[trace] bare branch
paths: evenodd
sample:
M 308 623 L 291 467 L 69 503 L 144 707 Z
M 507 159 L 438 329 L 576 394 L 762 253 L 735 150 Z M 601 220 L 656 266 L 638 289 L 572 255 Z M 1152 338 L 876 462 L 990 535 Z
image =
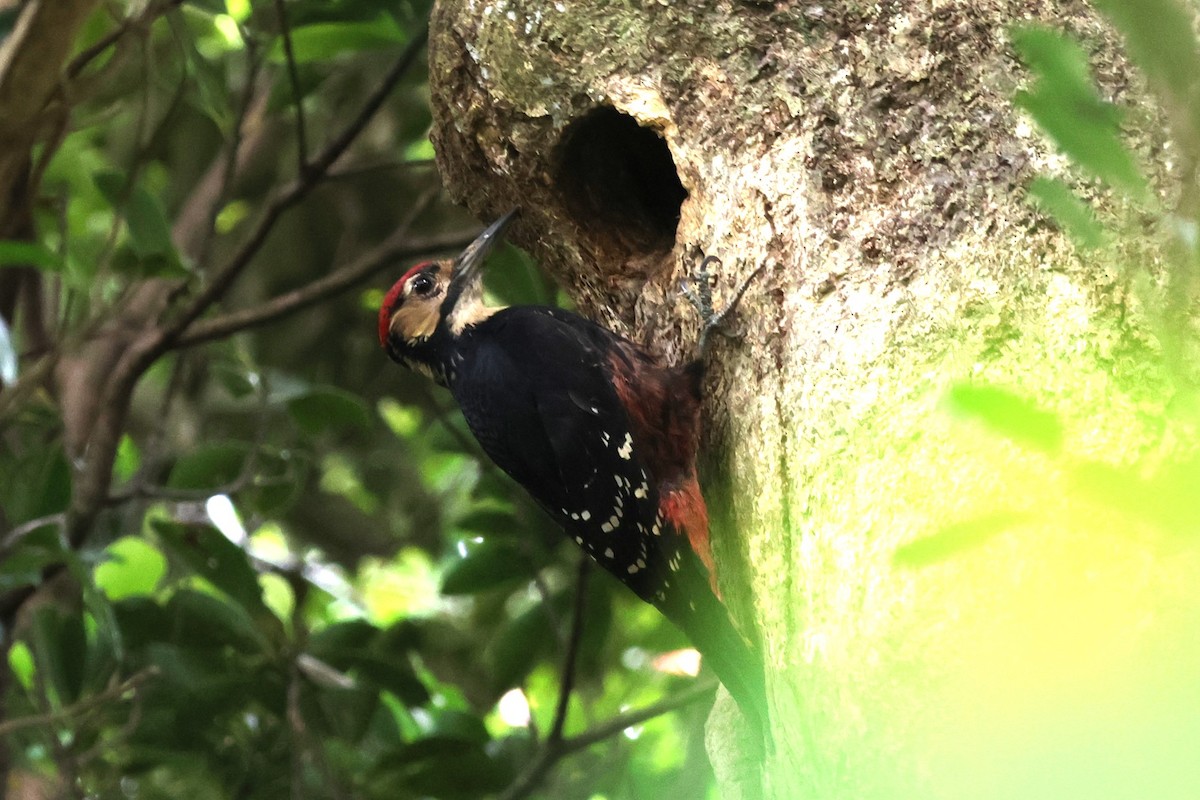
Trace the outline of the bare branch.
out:
M 60 512 L 33 519 L 17 526 L 7 533 L 0 542 L 0 557 L 5 556 L 25 537 L 37 530 L 51 525 L 61 527 L 65 521 L 65 513 Z
M 578 568 L 570 630 L 559 683 L 559 694 L 554 717 L 547 739 L 547 746 L 554 747 L 561 741 L 575 679 L 577 658 L 583 631 L 583 618 L 585 610 L 590 559 L 582 555 Z
M 531 795 L 541 784 L 553 768 L 561 759 L 618 735 L 628 728 L 680 709 L 710 697 L 718 684 L 713 681 L 695 685 L 661 701 L 639 710 L 618 715 L 576 736 L 552 742 L 549 738 L 528 768 L 499 796 L 497 800 L 523 800 Z
M 618 715 L 576 736 L 565 739 L 561 745 L 559 758 L 584 749 L 619 734 L 628 728 L 642 724 L 652 719 L 683 708 L 705 699 L 710 699 L 719 684 L 715 680 L 697 684 L 659 702 L 638 710 Z
M 423 29 L 408 45 L 372 95 L 367 99 L 356 118 L 315 157 L 306 171 L 271 202 L 248 239 L 179 316 L 159 332 L 158 341 L 138 360 L 136 372 L 138 376 L 163 352 L 170 348 L 178 337 L 213 304 L 224 295 L 262 247 L 280 216 L 303 198 L 317 184 L 332 165 L 362 132 L 396 84 L 415 63 L 427 38 L 427 29 Z
M 406 239 L 400 235 L 394 235 L 346 265 L 327 276 L 290 292 L 278 296 L 257 307 L 234 312 L 196 323 L 176 339 L 173 347 L 184 348 L 226 337 L 246 329 L 265 324 L 318 303 L 365 280 L 399 260 L 458 250 L 470 243 L 478 232 L 474 230 L 467 232 L 456 231 L 449 234 L 421 239 Z
M 246 38 L 245 45 L 248 62 L 247 76 L 238 110 L 216 184 L 208 187 L 209 175 L 205 176 L 199 187 L 201 191 L 207 190 L 212 196 L 208 206 L 197 206 L 204 209 L 204 218 L 194 256 L 197 267 L 202 270 L 207 265 L 217 226 L 217 219 L 235 181 L 265 139 L 263 119 L 270 93 L 268 89 L 255 94 L 261 63 L 252 40 Z M 173 233 L 178 234 L 186 217 L 181 214 L 173 228 Z M 254 133 L 247 136 L 248 121 L 252 118 Z
M 144 29 L 154 22 L 157 18 L 182 5 L 185 0 L 164 0 L 164 2 L 155 3 L 146 7 L 141 14 L 127 18 L 116 28 L 76 55 L 67 67 L 66 74 L 69 79 L 75 79 L 96 59 L 132 30 L 139 28 Z
M 131 691 L 135 691 L 148 680 L 158 675 L 158 668 L 152 666 L 135 674 L 126 680 L 105 690 L 59 710 L 0 722 L 0 738 L 26 728 L 48 726 L 71 721 L 102 706 L 111 701 L 118 700 Z

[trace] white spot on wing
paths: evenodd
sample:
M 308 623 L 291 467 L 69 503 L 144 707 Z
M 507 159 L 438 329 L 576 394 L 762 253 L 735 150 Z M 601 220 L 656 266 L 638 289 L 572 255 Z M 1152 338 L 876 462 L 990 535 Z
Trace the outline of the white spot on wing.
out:
M 630 434 L 626 433 L 623 445 L 617 451 L 620 457 L 625 460 L 630 460 L 632 453 L 632 439 Z
M 614 552 L 611 547 L 606 549 L 604 553 L 605 557 L 610 559 L 614 557 Z

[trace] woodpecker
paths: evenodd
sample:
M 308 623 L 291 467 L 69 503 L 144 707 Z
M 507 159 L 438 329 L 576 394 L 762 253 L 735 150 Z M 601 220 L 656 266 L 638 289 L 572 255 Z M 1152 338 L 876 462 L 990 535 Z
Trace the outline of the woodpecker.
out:
M 696 473 L 704 342 L 745 290 L 720 314 L 713 314 L 706 280 L 684 291 L 704 317 L 699 358 L 679 368 L 667 366 L 625 338 L 567 310 L 542 306 L 489 307 L 482 299 L 482 265 L 513 218 L 514 210 L 488 228 L 452 262 L 425 262 L 410 268 L 386 295 L 379 314 L 378 336 L 390 358 L 449 389 L 484 451 L 505 472 L 515 479 L 584 552 L 686 633 L 761 735 L 766 712 L 762 665 L 754 649 L 734 627 L 717 591 L 706 509 Z M 704 259 L 701 270 L 716 259 Z

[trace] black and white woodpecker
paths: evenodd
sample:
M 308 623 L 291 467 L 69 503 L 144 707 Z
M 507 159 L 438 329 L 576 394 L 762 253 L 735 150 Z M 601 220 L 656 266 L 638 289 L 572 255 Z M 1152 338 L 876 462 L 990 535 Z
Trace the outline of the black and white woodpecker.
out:
M 412 267 L 388 292 L 379 313 L 378 339 L 391 358 L 449 389 L 488 457 L 520 484 L 592 559 L 683 629 L 761 735 L 765 718 L 764 678 L 760 657 L 733 625 L 717 593 L 706 506 L 697 481 L 696 454 L 699 439 L 703 343 L 742 293 L 720 314 L 713 314 L 704 267 L 716 259 L 703 261 L 699 290 L 685 290 L 704 318 L 699 358 L 679 368 L 666 366 L 628 340 L 576 314 L 547 306 L 489 307 L 482 299 L 482 266 L 514 216 L 514 210 L 490 226 L 452 262 L 425 262 Z

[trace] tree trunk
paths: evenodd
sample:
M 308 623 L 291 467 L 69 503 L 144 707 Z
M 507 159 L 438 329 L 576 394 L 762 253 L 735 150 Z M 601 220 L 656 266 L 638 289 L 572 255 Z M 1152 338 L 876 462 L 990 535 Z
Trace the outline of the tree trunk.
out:
M 1200 699 L 1192 688 L 1200 658 L 1194 640 L 1197 553 L 1164 541 L 1147 514 L 1113 512 L 1111 483 L 1133 498 L 1122 509 L 1141 509 L 1136 481 L 1195 442 L 1190 428 L 1167 417 L 1172 378 L 1155 356 L 1145 308 L 1130 297 L 1128 272 L 1085 261 L 1024 202 L 1023 183 L 1055 160 L 1010 105 L 1023 73 L 1007 42 L 1006 25 L 1029 17 L 1067 26 L 1093 43 L 1106 89 L 1121 98 L 1129 80 L 1100 21 L 1078 4 L 1011 0 L 862 4 L 503 2 L 440 0 L 431 31 L 431 77 L 438 162 L 450 191 L 484 220 L 521 206 L 512 238 L 569 288 L 582 311 L 678 360 L 694 346 L 698 328 L 678 284 L 702 252 L 722 258 L 715 288 L 718 308 L 755 268 L 765 268 L 735 315 L 742 339 L 718 343 L 708 366 L 704 479 L 722 588 L 736 618 L 758 628 L 765 645 L 776 747 L 759 774 L 722 770 L 732 745 L 710 729 L 710 749 L 727 797 L 763 795 L 774 798 L 1125 797 L 1137 786 L 1174 798 L 1178 778 L 1199 786 Z M 948 411 L 954 406 L 1000 426 L 1004 436 Z

